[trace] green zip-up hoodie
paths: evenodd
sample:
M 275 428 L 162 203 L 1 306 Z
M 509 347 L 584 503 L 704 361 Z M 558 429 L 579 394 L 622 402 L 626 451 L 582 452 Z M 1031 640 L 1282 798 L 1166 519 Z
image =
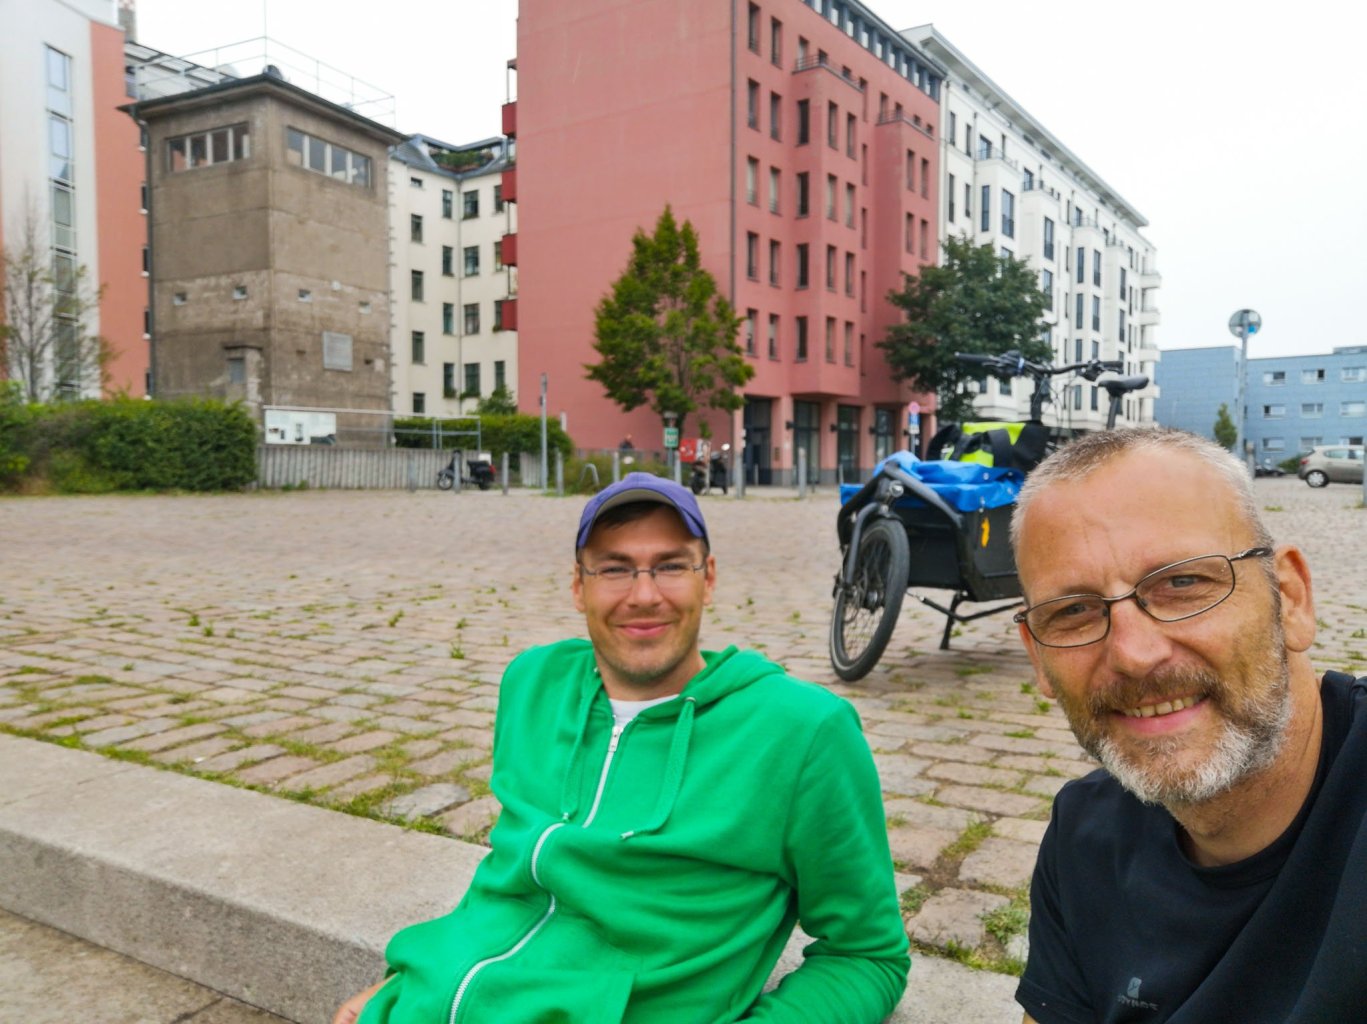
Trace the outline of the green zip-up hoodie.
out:
M 496 721 L 492 789 L 504 808 L 466 896 L 451 914 L 398 932 L 387 949 L 392 976 L 368 1004 L 359 1024 L 616 1024 L 708 1024 L 737 1021 L 873 1024 L 891 1013 L 905 986 L 909 958 L 893 880 L 878 778 L 853 707 L 820 687 L 788 678 L 780 667 L 754 653 L 704 651 L 705 666 L 676 699 L 644 710 L 613 740 L 613 717 L 588 641 L 574 640 L 531 650 L 517 658 L 504 675 Z M 760 992 L 797 921 L 816 940 L 806 947 L 804 963 L 769 994 Z

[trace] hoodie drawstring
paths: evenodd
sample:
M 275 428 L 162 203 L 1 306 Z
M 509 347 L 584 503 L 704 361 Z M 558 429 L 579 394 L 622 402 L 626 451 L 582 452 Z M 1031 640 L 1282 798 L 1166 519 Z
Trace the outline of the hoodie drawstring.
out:
M 640 835 L 656 832 L 666 824 L 673 810 L 682 786 L 683 775 L 693 726 L 696 701 L 692 696 L 684 698 L 682 707 L 677 718 L 668 753 L 659 796 L 652 817 L 646 825 L 621 833 L 621 839 L 625 840 Z

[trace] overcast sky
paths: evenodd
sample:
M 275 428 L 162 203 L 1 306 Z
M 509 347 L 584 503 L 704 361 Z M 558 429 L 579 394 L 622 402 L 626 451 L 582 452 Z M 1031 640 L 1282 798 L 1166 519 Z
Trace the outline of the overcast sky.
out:
M 1265 329 L 1249 343 L 1252 357 L 1328 351 L 1334 346 L 1367 344 L 1367 184 L 1367 133 L 1361 129 L 1367 84 L 1354 6 L 1309 0 L 1290 6 L 1258 0 L 1158 0 L 1122 5 L 1086 0 L 1028 3 L 1018 0 L 865 0 L 894 30 L 930 23 L 1147 218 L 1161 273 L 1159 347 L 1170 348 L 1231 344 L 1226 324 L 1231 312 L 1248 306 L 1262 313 Z M 496 135 L 507 90 L 505 64 L 516 50 L 516 0 L 174 0 L 137 0 L 139 42 L 173 54 L 189 54 L 264 34 L 368 82 L 396 98 L 396 128 L 459 143 Z

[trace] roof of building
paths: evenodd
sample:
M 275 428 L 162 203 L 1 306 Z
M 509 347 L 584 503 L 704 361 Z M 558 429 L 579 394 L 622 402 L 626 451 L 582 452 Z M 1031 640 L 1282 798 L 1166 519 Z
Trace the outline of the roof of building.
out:
M 511 141 L 501 136 L 497 136 L 460 145 L 453 145 L 425 135 L 412 135 L 391 150 L 391 157 L 409 167 L 447 176 L 456 180 L 498 172 L 512 165 L 515 159 L 515 151 Z
M 905 30 L 902 34 L 942 62 L 949 72 L 994 102 L 991 106 L 1049 159 L 1057 162 L 1097 195 L 1102 201 L 1138 227 L 1148 226 L 1147 219 L 1049 131 L 1024 108 L 952 44 L 930 23 Z

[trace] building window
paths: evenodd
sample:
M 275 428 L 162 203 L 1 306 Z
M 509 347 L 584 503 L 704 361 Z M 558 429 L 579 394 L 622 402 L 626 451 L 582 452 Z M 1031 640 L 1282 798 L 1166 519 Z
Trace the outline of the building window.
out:
M 441 214 L 444 219 L 452 219 L 453 215 L 454 195 L 453 191 L 445 189 L 442 192 L 442 212 Z
M 801 243 L 796 246 L 796 287 L 800 289 L 809 287 L 809 243 Z
M 413 392 L 411 396 L 412 408 L 413 415 L 424 415 L 426 411 L 425 396 L 425 392 Z
M 1284 386 L 1286 382 L 1286 376 L 1285 371 L 1264 371 L 1262 379 L 1264 386 L 1268 386 L 1272 387 L 1279 386 Z
M 1272 419 L 1283 418 L 1286 413 L 1286 407 L 1282 404 L 1265 404 L 1262 410 L 1264 419 Z
M 447 399 L 453 399 L 457 397 L 455 386 L 455 364 L 447 362 L 442 364 L 442 381 L 443 397 Z
M 757 4 L 752 3 L 748 4 L 747 26 L 747 47 L 757 55 L 760 51 L 760 44 L 761 22 L 760 9 Z
M 758 178 L 759 162 L 756 158 L 748 157 L 746 163 L 746 177 L 745 186 L 747 203 L 758 206 Z
M 770 27 L 770 54 L 771 64 L 782 67 L 782 24 L 777 18 L 771 18 Z
M 930 258 L 932 255 L 929 248 L 928 228 L 929 222 L 924 218 L 919 222 L 920 246 L 920 250 L 922 258 Z
M 853 341 L 854 329 L 854 323 L 846 321 L 844 325 L 844 365 L 853 367 L 854 363 L 854 345 Z
M 836 320 L 832 317 L 827 317 L 825 321 L 825 361 L 829 363 L 835 363 Z
M 425 334 L 421 331 L 411 331 L 411 346 L 410 357 L 413 364 L 421 365 L 425 363 Z
M 423 242 L 423 219 L 421 215 L 410 215 L 410 241 L 418 243 Z
M 480 369 L 480 363 L 465 363 L 464 368 L 464 388 L 463 397 L 477 397 L 481 394 Z
M 805 99 L 797 101 L 796 108 L 796 131 L 795 136 L 797 145 L 807 145 L 810 140 L 810 101 Z
M 851 183 L 847 183 L 845 187 L 845 222 L 847 227 L 853 228 L 855 224 L 856 193 L 855 186 Z
M 744 347 L 745 354 L 751 356 L 755 355 L 755 335 L 758 315 L 758 311 L 752 308 L 746 310 L 746 316 L 743 323 Z
M 772 139 L 781 140 L 782 104 L 782 97 L 777 93 L 771 92 L 769 107 L 769 132 Z
M 1102 283 L 1102 257 L 1101 252 L 1093 250 L 1093 282 L 1094 286 L 1100 287 Z
M 312 294 L 310 289 L 298 289 L 297 294 L 297 298 L 299 302 L 310 303 L 312 302 Z
M 1273 452 L 1280 452 L 1285 450 L 1285 443 L 1284 438 L 1278 437 L 1267 437 L 1262 440 L 1262 447 L 1264 451 Z
M 949 115 L 948 143 L 952 147 L 957 146 L 957 117 L 956 113 L 951 111 Z
M 839 107 L 834 101 L 828 101 L 827 110 L 827 145 L 833 149 L 838 148 Z
M 1092 296 L 1092 331 L 1101 331 L 1101 300 L 1099 296 Z
M 454 303 L 444 302 L 442 305 L 442 330 L 444 335 L 454 335 L 455 331 L 454 320 L 455 315 L 454 310 Z
M 177 306 L 181 306 L 188 303 L 188 294 L 182 291 L 180 292 L 174 292 L 172 298 L 173 305 Z
M 747 126 L 753 129 L 759 129 L 760 84 L 753 80 L 747 80 Z
M 176 137 L 167 141 L 168 171 L 175 172 L 224 163 L 245 160 L 250 157 L 250 138 L 247 124 L 239 124 Z M 327 173 L 324 168 L 311 168 Z
M 464 305 L 463 309 L 464 335 L 472 335 L 480 333 L 480 309 L 478 303 L 470 303 Z
M 479 217 L 479 194 L 478 190 L 471 190 L 462 193 L 462 219 L 472 219 Z
M 775 240 L 769 240 L 769 283 L 776 286 L 780 284 L 780 261 L 781 245 L 779 241 Z
M 493 195 L 493 209 L 495 213 L 504 212 L 505 204 L 502 194 L 502 189 L 501 184 L 495 184 L 492 189 Z
M 856 137 L 857 119 L 855 115 L 851 113 L 846 115 L 846 153 L 850 158 L 854 158 L 856 154 Z
M 227 382 L 230 384 L 245 384 L 246 380 L 246 362 L 245 357 L 227 357 Z
M 855 255 L 851 252 L 845 253 L 845 293 L 849 296 L 853 296 L 855 291 Z
M 1301 371 L 1301 384 L 1310 385 L 1324 383 L 1326 377 L 1324 369 L 1306 369 Z
M 923 197 L 929 198 L 929 184 L 930 178 L 929 161 L 927 157 L 920 160 L 920 170 L 921 174 L 920 187 L 920 192 Z
M 809 172 L 804 171 L 797 174 L 795 179 L 796 185 L 796 213 L 800 218 L 809 215 Z
M 835 246 L 826 246 L 826 286 L 827 290 L 834 291 L 837 286 L 837 258 L 838 254 Z
M 1076 260 L 1076 282 L 1079 284 L 1085 283 L 1086 247 L 1078 247 L 1076 251 L 1077 255 Z
M 463 249 L 463 269 L 464 276 L 477 276 L 480 272 L 480 266 L 479 245 L 468 246 Z
M 493 269 L 496 271 L 503 269 L 504 265 L 502 257 L 502 240 L 497 240 L 492 243 L 493 264 Z
M 494 390 L 506 390 L 506 362 L 503 360 L 494 360 Z
M 1051 218 L 1044 218 L 1043 223 L 1043 257 L 1053 261 L 1055 252 L 1055 225 Z
M 1323 436 L 1304 436 L 1300 438 L 1299 447 L 1299 451 L 1307 451 L 1319 445 L 1323 444 Z
M 303 168 L 359 187 L 368 188 L 372 185 L 371 162 L 370 158 L 345 148 L 314 137 L 293 128 L 286 128 L 286 162 L 290 165 Z
M 748 232 L 746 238 L 746 273 L 748 278 L 755 280 L 759 278 L 759 236 L 753 232 Z
M 1340 410 L 1340 415 L 1346 417 L 1358 417 L 1367 414 L 1367 402 L 1359 400 L 1341 401 Z
M 422 179 L 418 177 L 410 177 L 410 187 L 420 189 L 424 189 L 424 183 Z
M 1045 269 L 1041 271 L 1041 289 L 1045 297 L 1045 309 L 1052 311 L 1054 308 L 1054 276 L 1051 270 Z
M 420 302 L 424 300 L 424 275 L 422 271 L 411 271 L 411 283 L 410 296 L 412 301 Z
M 826 183 L 825 212 L 826 218 L 833 221 L 837 219 L 837 179 L 835 175 L 827 175 Z
M 955 203 L 956 183 L 954 175 L 948 175 L 947 181 L 948 185 L 948 203 L 947 214 L 949 222 L 954 222 L 956 218 L 956 214 Z
M 1322 416 L 1324 407 L 1322 402 L 1316 402 L 1312 403 L 1301 403 L 1301 416 L 1307 418 L 1318 418 Z
M 454 276 L 454 247 L 443 245 L 441 253 L 441 273 L 445 276 Z
M 915 215 L 910 213 L 905 214 L 904 231 L 904 246 L 906 253 L 915 255 Z
M 1014 218 L 1014 194 L 1005 189 L 1001 190 L 1001 230 L 1003 235 L 1008 238 L 1014 238 L 1015 223 Z
M 808 357 L 808 317 L 798 315 L 795 319 L 795 340 L 796 344 L 795 355 L 795 362 L 805 362 Z
M 504 304 L 505 300 L 500 299 L 493 302 L 493 316 L 492 331 L 499 332 L 503 330 Z
M 1344 382 L 1359 382 L 1367 379 L 1367 367 L 1343 367 L 1340 371 L 1340 379 Z
M 246 286 L 239 285 L 234 287 L 232 296 L 234 301 L 238 301 L 245 300 L 248 296 L 248 290 Z
M 981 187 L 980 211 L 980 230 L 985 231 L 990 231 L 991 227 L 990 206 L 991 188 L 988 184 Z
M 775 360 L 778 358 L 778 331 L 779 317 L 775 314 L 770 314 L 768 318 L 767 351 L 768 358 Z
M 1075 295 L 1075 328 L 1080 330 L 1083 326 L 1085 295 L 1080 292 Z M 1078 355 L 1078 362 L 1082 358 Z
M 1118 296 L 1121 302 L 1125 302 L 1127 293 L 1127 269 L 1122 266 L 1119 273 L 1119 281 Z

